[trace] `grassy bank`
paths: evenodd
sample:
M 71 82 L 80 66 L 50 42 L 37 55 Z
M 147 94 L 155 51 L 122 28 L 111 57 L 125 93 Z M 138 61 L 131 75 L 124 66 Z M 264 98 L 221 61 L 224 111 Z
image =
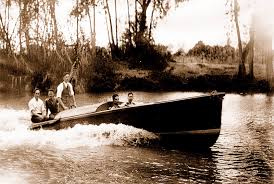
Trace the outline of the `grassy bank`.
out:
M 199 75 L 194 75 L 193 73 L 190 75 L 176 75 L 172 72 L 167 71 L 163 72 L 153 72 L 149 73 L 144 77 L 137 77 L 132 74 L 129 76 L 125 76 L 121 82 L 118 90 L 146 90 L 169 91 L 173 90 L 188 91 L 194 91 L 207 92 L 215 90 L 219 91 L 228 92 L 248 93 L 251 92 L 269 92 L 269 86 L 265 80 L 255 80 L 257 79 L 251 81 L 247 80 L 239 80 L 232 75 L 211 75 L 207 74 Z
M 228 92 L 237 92 L 241 93 L 254 92 L 269 92 L 269 86 L 265 79 L 265 64 L 254 64 L 254 70 L 255 80 L 241 80 L 237 79 L 238 63 L 224 63 L 216 61 L 214 62 L 209 62 L 205 60 L 200 60 L 199 58 L 189 57 L 179 57 L 175 58 L 175 62 L 169 63 L 169 66 L 163 71 L 159 71 L 131 70 L 127 68 L 123 68 L 119 70 L 120 75 L 123 76 L 118 89 L 121 90 L 161 90 L 168 91 L 172 90 L 193 91 L 197 91 L 206 92 L 214 90 Z M 248 71 L 248 65 L 246 65 L 247 69 Z
M 228 92 L 249 93 L 250 92 L 269 92 L 269 87 L 267 83 L 264 79 L 265 73 L 265 66 L 262 64 L 255 64 L 254 69 L 255 80 L 238 80 L 236 77 L 238 67 L 237 63 L 210 62 L 193 57 L 179 57 L 175 58 L 174 62 L 170 62 L 164 70 L 149 70 L 132 68 L 125 62 L 115 61 L 102 57 L 99 58 L 90 65 L 82 66 L 81 72 L 79 76 L 78 84 L 76 88 L 76 93 L 91 92 L 96 92 L 125 90 L 162 91 L 170 91 L 174 90 L 187 91 L 197 91 L 206 92 L 215 90 L 219 91 Z M 58 83 L 62 81 L 59 71 L 58 75 L 51 71 L 55 71 L 49 68 L 48 72 L 35 72 L 31 73 L 26 71 L 21 67 L 16 67 L 15 63 L 10 61 L 6 58 L 0 60 L 0 67 L 1 73 L 6 75 L 1 76 L 0 89 L 2 91 L 8 91 L 11 80 L 4 76 L 23 76 L 25 83 L 23 89 L 31 91 L 31 86 L 40 86 L 45 93 L 48 88 L 55 88 Z

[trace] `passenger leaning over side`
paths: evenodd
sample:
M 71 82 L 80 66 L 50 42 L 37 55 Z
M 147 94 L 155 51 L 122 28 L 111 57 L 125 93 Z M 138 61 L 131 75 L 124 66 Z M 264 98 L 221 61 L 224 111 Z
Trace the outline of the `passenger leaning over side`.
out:
M 69 73 L 66 73 L 63 78 L 63 82 L 58 85 L 57 88 L 57 96 L 56 94 L 60 107 L 64 110 L 66 110 L 71 108 L 76 107 L 76 103 L 73 89 L 72 85 L 69 81 L 70 77 Z
M 46 120 L 46 110 L 43 101 L 39 98 L 40 94 L 40 91 L 37 87 L 34 91 L 34 97 L 29 101 L 28 106 L 31 113 L 31 121 L 34 123 L 38 123 L 42 121 Z
M 48 114 L 48 110 L 50 111 L 49 118 L 50 119 L 52 120 L 55 117 L 59 110 L 57 109 L 59 109 L 59 105 L 57 97 L 55 97 L 54 92 L 54 90 L 53 89 L 49 89 L 48 92 L 48 97 L 45 101 L 46 113 L 46 117 Z

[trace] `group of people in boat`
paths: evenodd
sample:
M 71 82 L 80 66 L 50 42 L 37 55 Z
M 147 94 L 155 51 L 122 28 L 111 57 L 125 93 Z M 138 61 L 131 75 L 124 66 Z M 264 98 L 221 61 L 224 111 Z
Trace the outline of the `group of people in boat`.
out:
M 130 107 L 135 105 L 135 103 L 133 101 L 133 94 L 134 93 L 130 92 L 128 94 L 128 101 L 125 103 L 121 103 L 119 100 L 119 96 L 118 94 L 114 94 L 112 95 L 112 99 L 113 101 L 112 106 L 109 107 L 110 110 L 120 108 L 124 106 L 125 107 Z
M 30 112 L 31 112 L 31 122 L 36 123 L 47 120 L 54 119 L 55 115 L 60 111 L 69 109 L 75 107 L 76 107 L 76 103 L 75 99 L 74 92 L 72 85 L 69 81 L 70 77 L 70 73 L 66 73 L 63 78 L 63 82 L 58 85 L 57 88 L 57 92 L 55 97 L 54 89 L 49 89 L 48 92 L 48 98 L 47 98 L 44 103 L 40 98 L 40 89 L 36 88 L 34 90 L 34 97 L 30 100 L 28 104 Z M 50 111 L 50 114 L 47 113 Z
M 48 98 L 47 98 L 44 103 L 43 101 L 40 97 L 40 89 L 36 88 L 34 90 L 34 97 L 30 100 L 28 104 L 30 112 L 31 112 L 31 121 L 34 123 L 38 123 L 43 121 L 50 120 L 54 119 L 57 113 L 63 110 L 65 110 L 77 107 L 73 88 L 72 84 L 69 81 L 70 77 L 70 73 L 66 73 L 63 78 L 63 82 L 58 85 L 57 88 L 56 96 L 55 97 L 54 89 L 49 89 L 48 92 Z M 128 96 L 128 101 L 125 103 L 120 102 L 119 99 L 119 95 L 115 93 L 115 94 L 112 95 L 112 106 L 109 107 L 109 110 L 115 109 L 123 107 L 129 107 L 135 105 L 133 101 L 133 93 L 129 91 Z

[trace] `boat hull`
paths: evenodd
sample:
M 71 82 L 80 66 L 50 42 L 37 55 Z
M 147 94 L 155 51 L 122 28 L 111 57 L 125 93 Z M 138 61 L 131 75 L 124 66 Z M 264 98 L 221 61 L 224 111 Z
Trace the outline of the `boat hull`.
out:
M 194 145 L 197 146 L 210 147 L 215 143 L 220 133 L 221 124 L 222 102 L 224 95 L 223 93 L 216 93 L 218 94 L 204 95 L 196 97 L 153 103 L 141 105 L 137 105 L 133 107 L 128 107 L 111 110 L 105 110 L 97 112 L 83 113 L 64 117 L 53 123 L 43 123 L 32 126 L 32 129 L 42 128 L 45 129 L 55 129 L 57 130 L 75 126 L 77 124 L 93 124 L 98 125 L 102 123 L 113 123 L 117 124 L 120 123 L 133 126 L 137 128 L 141 128 L 159 135 L 161 142 L 169 144 L 176 144 L 184 146 L 190 146 Z

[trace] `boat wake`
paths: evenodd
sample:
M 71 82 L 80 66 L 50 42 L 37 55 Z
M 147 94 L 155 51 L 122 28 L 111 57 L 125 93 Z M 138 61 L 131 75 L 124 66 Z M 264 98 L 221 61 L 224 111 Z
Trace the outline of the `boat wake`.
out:
M 53 130 L 45 130 L 33 131 L 28 129 L 30 124 L 29 112 L 25 110 L 4 109 L 0 109 L 0 149 L 6 149 L 19 146 L 25 146 L 46 147 L 50 146 L 54 147 L 58 149 L 68 149 L 86 146 L 93 147 L 105 145 L 126 146 L 133 146 L 148 145 L 158 140 L 158 137 L 154 134 L 144 130 L 122 124 L 112 124 L 90 125 L 76 125 L 75 127 L 57 131 Z

